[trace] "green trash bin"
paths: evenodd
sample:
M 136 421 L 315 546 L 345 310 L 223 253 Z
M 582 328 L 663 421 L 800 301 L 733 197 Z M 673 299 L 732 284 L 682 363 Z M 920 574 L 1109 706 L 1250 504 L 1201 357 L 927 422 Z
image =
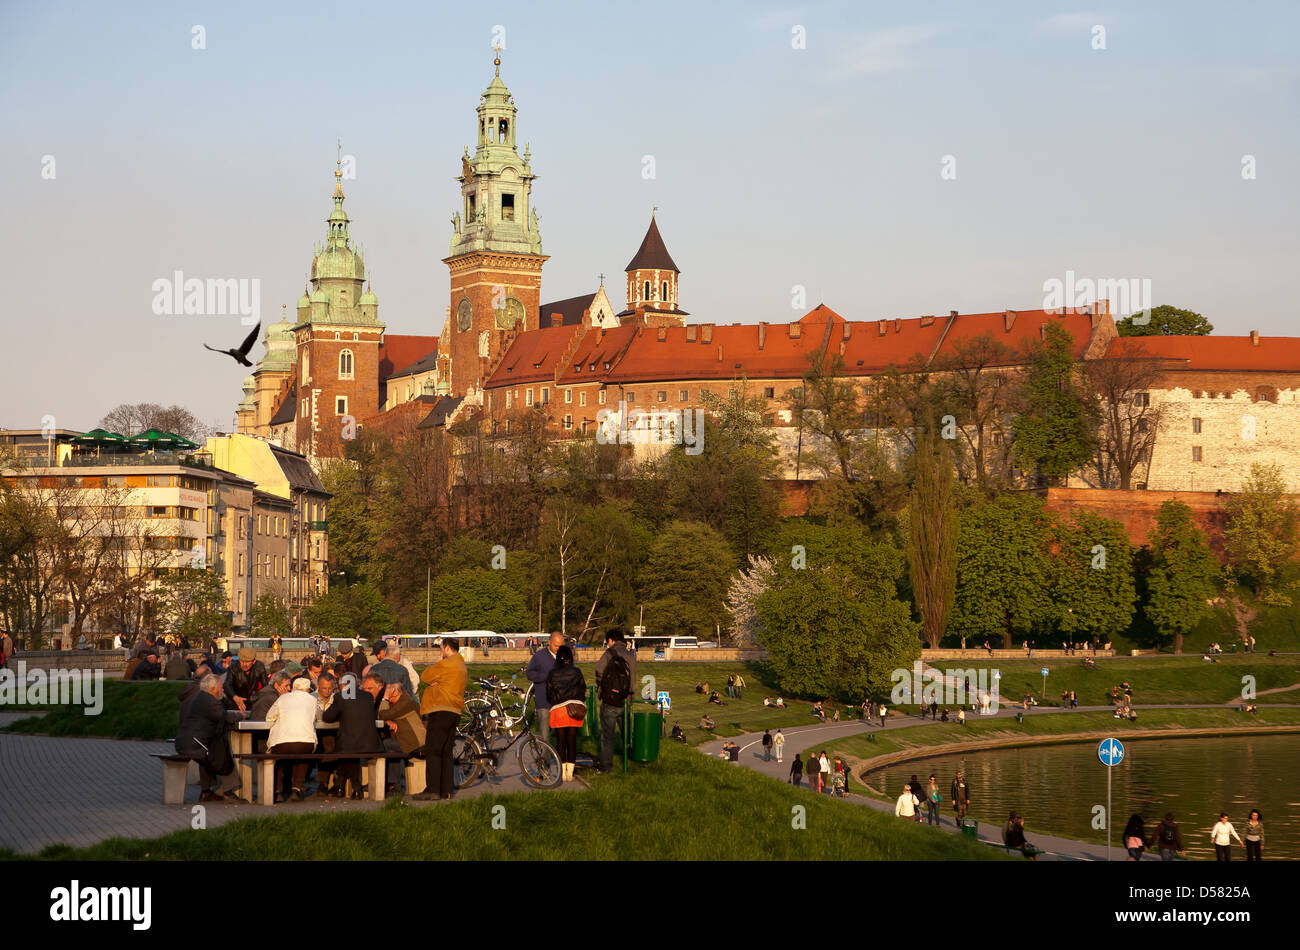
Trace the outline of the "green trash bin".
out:
M 644 763 L 654 761 L 658 758 L 663 721 L 661 712 L 653 706 L 632 709 L 632 727 L 631 760 Z
M 963 818 L 961 821 L 961 834 L 965 837 L 969 838 L 973 840 L 978 840 L 978 820 L 971 818 Z

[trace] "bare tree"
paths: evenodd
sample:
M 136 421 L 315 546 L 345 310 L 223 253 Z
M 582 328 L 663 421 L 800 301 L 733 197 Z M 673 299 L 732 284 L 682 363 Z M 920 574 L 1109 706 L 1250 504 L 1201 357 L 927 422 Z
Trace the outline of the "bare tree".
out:
M 1015 384 L 1014 355 L 1012 349 L 988 332 L 979 336 L 953 340 L 951 351 L 938 358 L 935 369 L 944 374 L 945 397 L 952 406 L 961 435 L 968 449 L 976 484 L 983 491 L 990 492 L 1006 469 L 1010 433 L 1000 424 L 1007 408 L 1007 399 Z M 990 456 L 996 461 L 995 474 L 989 471 Z
M 1097 396 L 1102 418 L 1096 450 L 1097 487 L 1131 489 L 1135 475 L 1144 464 L 1149 466 L 1151 453 L 1163 422 L 1163 406 L 1151 400 L 1151 391 L 1157 387 L 1161 378 L 1160 363 L 1139 345 L 1126 348 L 1124 357 L 1110 357 L 1088 361 L 1086 369 L 1089 384 Z
M 190 410 L 178 405 L 165 407 L 157 403 L 119 404 L 99 421 L 99 427 L 129 436 L 152 428 L 175 434 L 200 444 L 212 433 L 211 427 L 201 422 Z

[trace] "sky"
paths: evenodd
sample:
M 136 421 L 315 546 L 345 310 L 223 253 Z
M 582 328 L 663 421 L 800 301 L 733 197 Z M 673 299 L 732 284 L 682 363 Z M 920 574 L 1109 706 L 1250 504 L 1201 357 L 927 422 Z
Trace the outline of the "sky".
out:
M 296 305 L 330 209 L 338 139 L 356 165 L 346 204 L 389 334 L 438 334 L 450 299 L 446 256 L 463 146 L 474 144 L 477 99 L 492 78 L 492 42 L 503 41 L 501 74 L 518 105 L 518 142 L 530 142 L 544 252 L 543 301 L 595 291 L 601 272 L 616 309 L 624 304 L 623 274 L 657 205 L 661 233 L 681 272 L 681 306 L 698 322 L 790 321 L 821 301 L 851 320 L 1042 308 L 1049 280 L 1149 279 L 1151 300 L 1202 312 L 1222 334 L 1298 335 L 1291 283 L 1300 259 L 1300 57 L 1300 3 L 1126 3 L 1087 7 L 1066 3 L 564 3 L 88 3 L 0 0 L 0 283 L 8 293 L 0 327 L 0 427 L 90 428 L 119 402 L 181 403 L 218 429 L 231 430 L 246 368 L 201 346 L 235 347 L 247 331 L 238 315 L 155 315 L 153 282 L 173 276 L 258 281 L 263 322 Z

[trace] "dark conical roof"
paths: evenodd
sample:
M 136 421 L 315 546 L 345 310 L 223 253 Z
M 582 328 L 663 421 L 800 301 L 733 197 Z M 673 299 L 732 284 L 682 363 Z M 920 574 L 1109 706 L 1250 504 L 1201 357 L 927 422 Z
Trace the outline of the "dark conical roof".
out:
M 667 251 L 652 213 L 652 220 L 640 247 L 624 271 L 631 271 L 639 269 L 651 269 L 670 270 L 676 273 L 681 273 Z

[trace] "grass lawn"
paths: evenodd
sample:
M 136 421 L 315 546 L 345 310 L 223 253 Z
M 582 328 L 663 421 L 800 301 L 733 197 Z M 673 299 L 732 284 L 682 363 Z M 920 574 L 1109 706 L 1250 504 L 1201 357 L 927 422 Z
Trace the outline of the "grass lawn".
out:
M 676 745 L 664 749 L 658 762 L 633 768 L 632 773 L 591 776 L 592 790 L 573 793 L 518 793 L 484 796 L 453 804 L 416 807 L 393 801 L 380 812 L 293 816 L 279 808 L 273 817 L 244 819 L 202 831 L 187 830 L 148 840 L 114 839 L 83 850 L 54 845 L 38 855 L 43 859 L 106 860 L 368 860 L 391 855 L 404 859 L 447 860 L 1006 860 L 1004 856 L 983 845 L 787 786 L 748 770 Z M 494 809 L 504 806 L 505 829 L 493 829 Z M 805 808 L 804 828 L 793 828 L 794 806 Z
M 44 716 L 15 722 L 2 731 L 19 733 L 38 733 L 59 736 L 98 736 L 131 739 L 171 739 L 175 737 L 179 722 L 179 707 L 176 697 L 185 684 L 166 682 L 134 682 L 106 679 L 103 683 L 102 709 L 99 715 L 87 715 L 83 706 L 3 706 L 1 711 L 14 712 L 24 709 L 47 710 Z

